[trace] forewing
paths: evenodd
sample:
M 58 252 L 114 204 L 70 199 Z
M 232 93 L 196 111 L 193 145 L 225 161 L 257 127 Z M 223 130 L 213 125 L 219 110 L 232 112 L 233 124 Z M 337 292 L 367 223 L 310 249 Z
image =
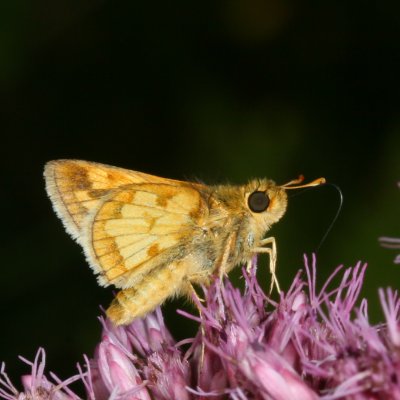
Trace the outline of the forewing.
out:
M 99 283 L 105 285 L 112 284 L 117 287 L 124 288 L 132 287 L 137 283 L 151 270 L 185 256 L 185 247 L 201 230 L 200 226 L 206 212 L 205 204 L 200 191 L 191 185 L 182 182 L 178 185 L 172 181 L 172 183 L 141 183 L 129 185 L 110 196 L 92 216 L 91 229 L 87 236 L 88 242 L 83 244 L 89 262 L 95 272 L 99 274 Z
M 165 179 L 135 171 L 128 170 L 97 163 L 77 160 L 56 160 L 46 164 L 44 174 L 46 182 L 46 190 L 53 204 L 54 209 L 59 217 L 63 222 L 68 233 L 80 243 L 82 244 L 82 239 L 88 220 L 88 216 L 96 211 L 104 202 L 104 201 L 116 191 L 127 185 L 150 182 L 155 183 L 162 183 L 179 184 L 179 181 Z

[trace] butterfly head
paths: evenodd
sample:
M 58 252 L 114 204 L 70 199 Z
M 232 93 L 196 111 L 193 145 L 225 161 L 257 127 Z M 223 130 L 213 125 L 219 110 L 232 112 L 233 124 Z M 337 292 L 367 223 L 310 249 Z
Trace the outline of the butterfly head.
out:
M 252 180 L 246 185 L 244 191 L 245 205 L 247 212 L 258 225 L 264 230 L 268 229 L 271 225 L 279 221 L 286 211 L 287 205 L 287 195 L 284 189 L 276 185 L 274 181 L 265 179 L 260 180 Z
M 277 185 L 274 181 L 266 179 L 250 181 L 244 188 L 245 196 L 245 203 L 247 210 L 256 222 L 265 229 L 269 229 L 270 226 L 280 220 L 286 211 L 287 205 L 287 190 L 316 186 L 325 183 L 325 178 L 320 178 L 306 184 L 301 184 L 304 178 L 301 175 L 300 177 L 283 185 Z

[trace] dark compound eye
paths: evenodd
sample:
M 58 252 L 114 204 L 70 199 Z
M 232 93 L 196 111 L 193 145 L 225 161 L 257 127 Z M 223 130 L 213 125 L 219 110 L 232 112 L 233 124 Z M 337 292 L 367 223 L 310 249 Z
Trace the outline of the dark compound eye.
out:
M 249 196 L 248 201 L 248 205 L 251 211 L 258 213 L 265 211 L 268 207 L 270 200 L 267 194 L 264 192 L 259 191 L 255 191 Z

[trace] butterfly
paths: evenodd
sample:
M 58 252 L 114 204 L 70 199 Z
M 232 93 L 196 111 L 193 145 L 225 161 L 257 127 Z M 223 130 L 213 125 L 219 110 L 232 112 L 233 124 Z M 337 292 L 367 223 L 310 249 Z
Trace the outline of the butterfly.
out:
M 82 246 L 87 260 L 102 286 L 114 285 L 119 290 L 106 313 L 110 320 L 116 325 L 125 325 L 137 318 L 145 315 L 170 297 L 193 294 L 193 284 L 208 284 L 213 274 L 226 275 L 234 266 L 247 263 L 249 269 L 252 257 L 257 254 L 268 253 L 270 257 L 271 285 L 279 286 L 275 272 L 277 252 L 275 238 L 265 238 L 265 233 L 284 215 L 287 205 L 287 190 L 323 184 L 326 179 L 320 178 L 304 185 L 299 185 L 303 180 L 303 176 L 280 186 L 268 179 L 254 179 L 243 185 L 209 185 L 163 178 L 139 172 L 87 161 L 73 160 L 54 160 L 46 164 L 44 173 L 47 191 L 57 215 L 63 222 L 67 232 Z

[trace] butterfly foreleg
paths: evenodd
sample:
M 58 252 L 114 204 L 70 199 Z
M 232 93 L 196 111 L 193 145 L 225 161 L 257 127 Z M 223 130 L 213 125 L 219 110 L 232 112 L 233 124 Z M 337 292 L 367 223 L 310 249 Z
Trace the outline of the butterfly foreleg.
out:
M 274 237 L 270 237 L 261 240 L 258 247 L 255 247 L 252 251 L 257 254 L 266 253 L 269 255 L 269 269 L 272 277 L 271 282 L 270 289 L 270 293 L 272 292 L 274 284 L 276 287 L 279 294 L 280 292 L 280 288 L 278 280 L 276 274 L 276 269 L 277 253 L 276 242 Z M 247 270 L 249 273 L 249 266 L 251 266 L 251 262 L 247 264 Z M 267 245 L 271 245 L 271 247 L 263 247 Z
M 232 233 L 234 234 L 230 234 L 225 242 L 224 247 L 223 253 L 218 262 L 215 270 L 217 271 L 221 282 L 223 278 L 231 268 L 229 268 L 229 264 L 228 262 L 230 257 L 232 253 L 232 250 L 236 244 L 237 233 Z

